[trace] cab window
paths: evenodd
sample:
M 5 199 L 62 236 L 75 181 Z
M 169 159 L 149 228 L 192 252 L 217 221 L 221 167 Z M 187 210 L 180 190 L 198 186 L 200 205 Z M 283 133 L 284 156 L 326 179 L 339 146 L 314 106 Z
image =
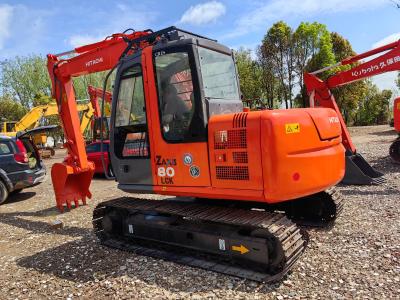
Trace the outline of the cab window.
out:
M 154 61 L 156 73 L 160 114 L 161 129 L 165 140 L 174 142 L 184 140 L 186 136 L 191 133 L 189 129 L 193 118 L 195 105 L 194 100 L 194 94 L 192 74 L 189 62 L 189 56 L 187 52 L 176 52 L 172 53 L 156 53 Z
M 0 142 L 0 155 L 4 155 L 12 153 L 11 152 L 11 150 L 9 144 L 6 142 Z
M 143 83 L 143 79 L 141 70 L 141 66 L 135 66 L 130 68 L 124 72 L 121 78 L 119 90 L 118 95 L 116 115 L 115 126 L 117 127 L 133 125 L 139 125 L 146 124 L 145 103 L 144 96 Z
M 236 75 L 236 70 L 234 62 L 231 56 L 204 48 L 200 47 L 199 46 L 198 51 L 204 90 L 205 97 L 229 100 L 236 100 L 240 99 Z
M 115 118 L 116 135 L 115 138 L 115 153 L 120 158 L 148 158 L 150 153 L 147 132 L 145 101 L 142 70 L 140 65 L 135 65 L 122 73 L 121 79 L 119 85 L 117 104 Z

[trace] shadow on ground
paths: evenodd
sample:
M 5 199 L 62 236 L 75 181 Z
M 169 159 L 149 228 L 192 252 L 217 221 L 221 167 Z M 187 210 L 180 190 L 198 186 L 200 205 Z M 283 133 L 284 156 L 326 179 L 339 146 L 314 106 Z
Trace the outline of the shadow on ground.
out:
M 395 162 L 389 155 L 389 152 L 388 155 L 384 157 L 382 157 L 369 161 L 369 162 L 372 166 L 378 170 L 382 171 L 385 174 L 396 173 L 400 172 L 400 164 Z
M 36 195 L 36 192 L 27 192 L 21 191 L 23 192 L 15 193 L 11 193 L 5 204 L 2 205 L 6 206 L 8 204 L 15 203 L 31 199 L 32 198 Z
M 378 131 L 370 132 L 369 135 L 382 136 L 393 136 L 393 139 L 395 139 L 397 135 L 397 132 L 396 132 L 394 128 L 385 130 L 381 131 Z

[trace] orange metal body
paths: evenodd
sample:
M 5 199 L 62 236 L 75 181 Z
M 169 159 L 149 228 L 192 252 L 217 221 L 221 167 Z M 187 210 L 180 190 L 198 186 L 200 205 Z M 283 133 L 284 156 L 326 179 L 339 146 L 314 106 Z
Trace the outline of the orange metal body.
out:
M 142 52 L 143 75 L 146 80 L 145 93 L 148 127 L 150 139 L 154 189 L 156 193 L 169 195 L 275 203 L 293 199 L 319 192 L 341 181 L 344 175 L 345 167 L 344 148 L 341 142 L 341 128 L 338 117 L 334 110 L 323 108 L 244 112 L 235 114 L 216 115 L 211 117 L 208 124 L 208 143 L 169 144 L 163 139 L 160 128 L 158 102 L 152 62 L 152 48 L 147 46 Z M 165 168 L 169 165 L 174 168 L 173 184 L 166 184 L 156 171 L 159 167 L 156 157 L 166 158 Z M 201 173 L 196 178 L 190 174 L 190 166 L 196 166 Z M 193 161 L 192 165 L 186 165 L 183 160 L 186 154 L 191 154 Z M 287 125 L 294 126 L 298 125 L 298 132 L 287 132 Z M 176 162 L 173 166 L 169 164 L 167 160 Z
M 339 182 L 343 178 L 345 167 L 344 148 L 341 143 L 341 128 L 338 116 L 333 109 L 322 108 L 245 112 L 211 116 L 208 122 L 208 142 L 177 143 L 173 144 L 165 142 L 161 133 L 158 100 L 153 63 L 152 46 L 144 44 L 141 48 L 147 126 L 149 139 L 153 186 L 153 191 L 159 194 L 275 203 L 293 199 L 319 192 Z M 136 32 L 130 35 L 118 34 L 102 42 L 75 49 L 77 56 L 61 61 L 57 55 L 48 55 L 48 69 L 53 83 L 53 95 L 57 100 L 67 143 L 68 156 L 64 163 L 55 164 L 52 169 L 52 179 L 58 207 L 62 210 L 65 204 L 70 208 L 72 201 L 77 205 L 80 198 L 84 203 L 90 195 L 89 188 L 95 165 L 87 160 L 84 141 L 80 131 L 74 92 L 72 86 L 72 77 L 110 69 L 115 65 L 126 48 L 127 40 L 149 34 L 145 32 Z M 173 182 L 166 182 L 158 173 L 160 166 L 173 168 Z M 189 154 L 192 158 L 192 164 L 185 164 L 184 159 Z M 198 172 L 192 173 L 193 168 Z
M 396 131 L 400 134 L 400 97 L 394 100 L 394 127 Z
M 341 143 L 340 124 L 336 122 L 333 126 L 329 122 L 329 118 L 338 118 L 334 110 L 320 109 L 262 111 L 214 116 L 209 120 L 208 143 L 202 143 L 188 147 L 178 147 L 169 150 L 159 139 L 154 141 L 154 154 L 171 159 L 176 161 L 174 181 L 173 185 L 166 185 L 161 182 L 162 178 L 156 175 L 157 165 L 153 160 L 153 166 L 157 184 L 154 188 L 160 194 L 189 196 L 207 198 L 226 199 L 276 203 L 285 201 L 316 193 L 336 184 L 343 178 L 345 169 L 344 148 Z M 193 165 L 198 167 L 201 175 L 197 178 L 190 175 L 190 166 L 183 164 L 184 155 L 188 153 L 193 157 Z M 286 132 L 286 125 L 294 123 L 301 128 L 299 132 L 290 133 Z M 245 125 L 235 125 L 241 117 Z

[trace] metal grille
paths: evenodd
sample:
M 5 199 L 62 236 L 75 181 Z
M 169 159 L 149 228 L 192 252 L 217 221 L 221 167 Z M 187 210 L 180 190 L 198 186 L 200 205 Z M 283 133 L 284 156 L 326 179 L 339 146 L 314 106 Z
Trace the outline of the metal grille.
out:
M 246 127 L 247 125 L 247 113 L 238 113 L 234 115 L 233 120 L 233 128 Z
M 230 149 L 243 148 L 247 148 L 247 134 L 246 129 L 239 129 L 237 130 L 228 130 L 216 131 L 214 136 L 215 140 L 215 146 L 214 144 L 215 149 Z
M 247 166 L 216 166 L 216 177 L 217 179 L 230 180 L 249 180 L 249 171 Z
M 233 159 L 234 163 L 248 163 L 248 156 L 247 152 L 233 152 Z

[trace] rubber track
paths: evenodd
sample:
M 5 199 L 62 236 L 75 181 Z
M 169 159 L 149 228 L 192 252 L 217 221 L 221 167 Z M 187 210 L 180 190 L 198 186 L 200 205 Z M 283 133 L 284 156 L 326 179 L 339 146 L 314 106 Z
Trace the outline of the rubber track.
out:
M 103 245 L 122 250 L 130 251 L 140 255 L 150 256 L 208 270 L 261 282 L 272 282 L 280 280 L 291 268 L 305 248 L 305 242 L 299 228 L 283 214 L 279 213 L 235 208 L 229 208 L 207 205 L 166 200 L 148 200 L 124 197 L 99 204 L 93 212 L 93 224 L 95 233 Z M 262 273 L 247 269 L 242 266 L 233 265 L 225 258 L 212 254 L 198 254 L 198 251 L 187 250 L 181 247 L 176 247 L 164 244 L 136 240 L 132 244 L 132 239 L 122 238 L 115 239 L 109 237 L 102 229 L 102 220 L 106 206 L 110 206 L 129 210 L 148 211 L 174 215 L 199 221 L 215 222 L 241 226 L 252 226 L 266 229 L 280 241 L 286 257 L 286 262 L 281 271 L 275 274 Z
M 323 192 L 328 199 L 334 202 L 335 208 L 334 218 L 327 220 L 314 221 L 291 218 L 291 220 L 297 224 L 297 225 L 307 227 L 328 227 L 333 225 L 336 219 L 341 213 L 343 209 L 344 203 L 344 198 L 342 194 L 337 188 L 333 187 L 331 187 Z M 318 197 L 321 193 L 309 196 L 310 198 L 317 197 Z M 321 201 L 325 201 L 322 198 Z

